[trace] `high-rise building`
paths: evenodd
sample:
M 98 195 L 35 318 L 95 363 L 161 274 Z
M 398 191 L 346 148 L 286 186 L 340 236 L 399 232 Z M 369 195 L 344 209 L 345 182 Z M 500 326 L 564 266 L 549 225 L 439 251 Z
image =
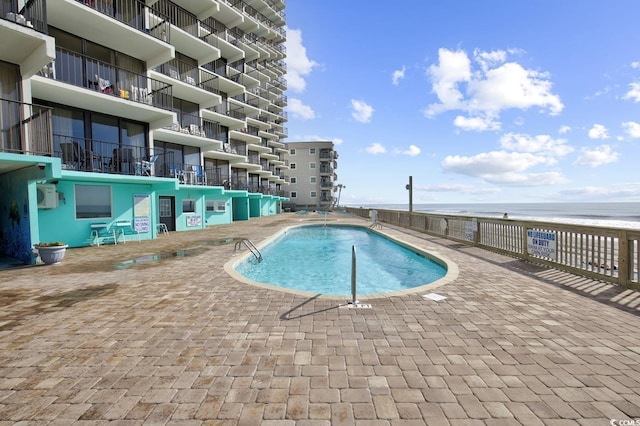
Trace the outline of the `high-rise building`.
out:
M 316 141 L 314 142 L 287 142 L 285 158 L 288 164 L 289 188 L 290 201 L 284 205 L 287 209 L 298 210 L 317 210 L 330 209 L 336 206 L 337 200 L 334 195 L 336 187 L 337 175 L 336 171 L 338 154 L 334 147 L 334 143 L 330 141 Z
M 103 238 L 127 238 L 127 232 L 143 239 L 155 238 L 160 229 L 181 231 L 279 213 L 287 194 L 285 147 L 286 130 L 285 1 L 281 0 L 7 0 L 0 3 L 0 212 L 0 240 L 0 254 L 31 262 L 31 246 L 38 242 L 63 241 L 74 247 L 96 243 Z

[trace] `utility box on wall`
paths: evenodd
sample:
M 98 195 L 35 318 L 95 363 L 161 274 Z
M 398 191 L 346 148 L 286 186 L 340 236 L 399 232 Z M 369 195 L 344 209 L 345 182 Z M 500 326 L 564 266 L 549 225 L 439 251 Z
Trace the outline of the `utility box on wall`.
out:
M 58 196 L 55 184 L 37 184 L 37 204 L 38 208 L 43 209 L 55 209 L 58 205 Z

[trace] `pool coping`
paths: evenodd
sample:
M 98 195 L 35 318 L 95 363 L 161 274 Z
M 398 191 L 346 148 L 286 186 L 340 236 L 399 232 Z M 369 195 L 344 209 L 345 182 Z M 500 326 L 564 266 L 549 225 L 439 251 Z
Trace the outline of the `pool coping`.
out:
M 367 226 L 357 224 L 334 223 L 325 225 L 305 224 L 287 226 L 254 246 L 260 250 L 285 234 L 290 230 L 295 228 L 316 226 L 349 227 L 361 228 L 364 230 L 375 233 L 423 256 L 445 267 L 447 271 L 444 277 L 430 283 L 406 289 L 389 292 L 358 296 L 359 299 L 372 300 L 425 292 L 448 284 L 458 279 L 459 271 L 456 263 L 437 252 L 430 252 L 415 245 L 377 229 L 373 229 Z M 257 282 L 247 278 L 236 270 L 237 265 L 253 255 L 250 250 L 231 257 L 223 266 L 224 270 L 234 279 L 243 283 L 262 288 L 289 293 L 301 296 L 343 301 L 351 295 L 327 295 L 281 287 L 276 285 Z

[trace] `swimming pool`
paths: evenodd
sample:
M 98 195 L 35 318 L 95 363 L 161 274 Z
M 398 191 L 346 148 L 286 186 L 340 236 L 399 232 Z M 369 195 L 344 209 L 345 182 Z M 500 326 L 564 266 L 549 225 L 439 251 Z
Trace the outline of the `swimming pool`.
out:
M 260 263 L 249 253 L 236 261 L 226 271 L 248 282 L 267 284 L 281 288 L 315 294 L 334 296 L 349 296 L 351 292 L 352 247 L 356 246 L 357 264 L 357 296 L 368 296 L 415 289 L 442 279 L 447 273 L 447 262 L 405 243 L 401 244 L 363 226 L 339 225 L 322 226 L 313 225 L 288 228 L 259 249 L 264 259 Z

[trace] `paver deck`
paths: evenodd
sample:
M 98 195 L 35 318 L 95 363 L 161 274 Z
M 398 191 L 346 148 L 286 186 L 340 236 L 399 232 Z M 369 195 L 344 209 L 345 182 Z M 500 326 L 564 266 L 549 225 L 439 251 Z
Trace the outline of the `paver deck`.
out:
M 640 293 L 534 265 L 450 241 L 384 226 L 382 231 L 446 257 L 458 265 L 459 277 L 433 291 L 448 298 L 442 301 L 424 300 L 424 292 L 360 302 L 372 304 L 372 309 L 346 309 L 340 301 L 256 287 L 232 279 L 222 265 L 236 254 L 227 239 L 245 237 L 257 244 L 287 225 L 324 220 L 317 215 L 301 216 L 289 213 L 195 231 L 174 233 L 151 241 L 70 249 L 61 265 L 0 271 L 0 424 L 166 424 L 189 425 L 222 424 L 380 425 L 447 424 L 581 424 L 608 425 L 610 420 L 640 419 Z M 331 213 L 328 221 L 366 223 L 362 219 Z

